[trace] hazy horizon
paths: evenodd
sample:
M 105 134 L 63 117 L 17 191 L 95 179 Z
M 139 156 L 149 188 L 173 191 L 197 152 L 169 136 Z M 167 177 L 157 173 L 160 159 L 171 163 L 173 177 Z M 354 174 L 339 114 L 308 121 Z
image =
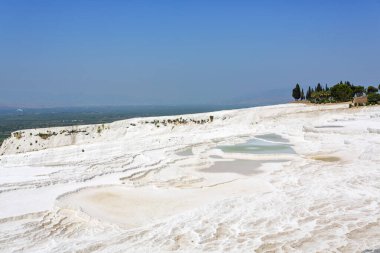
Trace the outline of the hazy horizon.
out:
M 0 103 L 0 110 L 3 109 L 41 109 L 68 108 L 92 108 L 101 107 L 103 108 L 108 107 L 112 108 L 123 107 L 147 107 L 151 106 L 166 107 L 186 107 L 207 106 L 224 108 L 228 108 L 235 107 L 233 108 L 252 107 L 259 106 L 272 105 L 286 103 L 293 101 L 289 95 L 289 89 L 280 89 L 276 90 L 271 90 L 262 92 L 262 94 L 268 95 L 270 93 L 271 97 L 256 96 L 255 94 L 252 94 L 231 99 L 226 99 L 225 101 L 213 102 L 209 102 L 205 101 L 196 103 L 150 103 L 149 104 L 147 100 L 145 103 L 116 103 L 103 104 L 99 103 L 74 104 L 62 104 L 56 103 L 56 104 L 20 103 Z
M 358 85 L 377 85 L 380 81 L 379 75 L 380 41 L 380 1 L 277 1 L 194 1 L 188 2 L 166 1 L 0 1 L 0 106 L 29 107 L 164 105 L 227 104 L 279 103 L 291 100 L 291 90 L 296 83 L 306 86 L 319 83 L 331 85 L 346 79 Z

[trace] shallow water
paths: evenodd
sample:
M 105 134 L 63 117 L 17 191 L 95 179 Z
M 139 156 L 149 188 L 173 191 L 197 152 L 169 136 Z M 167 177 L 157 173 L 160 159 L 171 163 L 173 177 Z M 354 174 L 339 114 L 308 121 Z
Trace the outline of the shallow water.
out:
M 179 152 L 177 152 L 177 155 L 182 156 L 189 156 L 193 155 L 192 148 L 190 148 L 192 147 L 188 148 Z
M 217 159 L 221 159 L 224 157 L 216 155 L 215 155 L 211 155 L 208 157 Z
M 267 163 L 271 163 L 286 162 L 286 160 L 247 160 L 237 159 L 239 160 L 227 161 L 219 161 L 215 162 L 215 164 L 207 168 L 201 170 L 202 172 L 221 173 L 235 173 L 248 176 L 250 175 L 257 174 L 262 172 L 259 168 L 262 164 Z
M 341 128 L 344 126 L 336 125 L 324 125 L 320 126 L 315 126 L 315 128 Z
M 234 160 L 232 161 L 218 161 L 216 162 L 211 166 L 207 168 L 201 170 L 202 172 L 221 173 L 235 173 L 245 175 L 259 174 L 261 171 L 257 169 L 262 165 L 262 161 L 252 160 Z
M 257 139 L 256 138 L 250 140 L 245 143 L 233 145 L 218 146 L 223 152 L 230 153 L 239 153 L 260 154 L 275 154 L 282 153 L 293 154 L 295 153 L 290 144 L 282 143 L 274 143 L 274 142 Z M 266 138 L 273 138 L 274 137 L 272 136 Z M 279 138 L 275 137 L 274 138 L 278 139 Z
M 271 133 L 273 134 L 268 134 L 258 135 L 254 136 L 257 138 L 262 139 L 266 141 L 279 142 L 287 143 L 290 141 L 287 139 L 282 137 L 281 135 L 275 134 Z

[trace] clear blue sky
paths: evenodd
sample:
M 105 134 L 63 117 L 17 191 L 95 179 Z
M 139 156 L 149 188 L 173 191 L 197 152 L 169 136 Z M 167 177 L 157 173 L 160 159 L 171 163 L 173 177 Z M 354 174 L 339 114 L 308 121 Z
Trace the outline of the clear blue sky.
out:
M 298 82 L 304 86 L 318 82 L 332 84 L 344 79 L 360 85 L 378 84 L 380 80 L 380 1 L 375 0 L 275 1 L 163 1 L 157 0 L 153 1 L 47 0 L 0 0 L 0 105 L 34 105 L 49 106 L 94 105 L 226 103 L 256 100 L 258 96 L 272 94 L 274 98 L 290 98 L 291 88 Z

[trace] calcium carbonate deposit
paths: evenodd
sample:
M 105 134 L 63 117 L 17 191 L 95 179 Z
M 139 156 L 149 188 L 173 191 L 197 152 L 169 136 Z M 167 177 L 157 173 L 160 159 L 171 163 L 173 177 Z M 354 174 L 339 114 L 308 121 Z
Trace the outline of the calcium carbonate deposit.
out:
M 3 144 L 0 149 L 0 252 L 201 252 L 373 252 L 380 247 L 380 106 L 349 108 L 347 104 L 322 105 L 287 104 L 189 115 L 130 119 L 108 124 L 24 130 L 16 131 Z

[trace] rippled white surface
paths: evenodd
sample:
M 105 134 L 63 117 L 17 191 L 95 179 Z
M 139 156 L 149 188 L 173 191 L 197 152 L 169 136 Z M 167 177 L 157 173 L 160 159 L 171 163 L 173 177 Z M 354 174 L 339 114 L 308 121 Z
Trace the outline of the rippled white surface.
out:
M 342 105 L 323 106 L 282 105 L 276 106 L 213 113 L 214 122 L 201 125 L 193 124 L 159 127 L 143 124 L 138 119 L 113 123 L 100 136 L 91 125 L 86 128 L 90 135 L 77 138 L 73 141 L 64 139 L 51 139 L 46 142 L 43 150 L 14 155 L 10 144 L 1 150 L 7 154 L 0 157 L 0 252 L 119 252 L 202 251 L 265 252 L 359 252 L 380 247 L 380 107 L 365 107 L 357 109 L 344 109 Z M 220 173 L 202 171 L 225 156 L 216 146 L 243 142 L 246 137 L 275 133 L 287 138 L 297 154 L 285 162 L 263 163 L 258 174 Z M 163 198 L 179 212 L 165 212 L 165 206 L 160 207 L 160 215 L 149 215 L 159 203 L 142 205 L 140 217 L 145 218 L 137 226 L 127 227 L 117 221 L 134 218 L 118 215 L 124 205 L 115 205 L 115 219 L 107 220 L 107 212 L 86 212 L 94 207 L 91 202 L 77 201 L 83 197 L 82 192 L 106 189 L 112 190 L 114 186 L 125 187 L 127 194 L 122 194 L 126 212 L 134 212 L 128 189 L 132 189 L 142 199 L 149 200 L 150 192 L 156 189 L 155 198 Z M 110 206 L 121 200 L 111 190 L 109 195 L 104 195 L 95 205 L 101 205 L 105 199 Z M 318 156 L 331 156 L 340 158 L 331 162 L 312 159 Z M 178 152 L 192 146 L 192 155 L 179 156 Z M 244 158 L 259 160 L 264 157 L 254 154 L 245 154 Z M 209 114 L 183 116 L 198 119 L 207 118 Z M 126 128 L 132 122 L 137 125 L 134 129 Z M 314 127 L 338 125 L 343 127 Z M 180 195 L 183 190 L 187 191 L 187 196 Z

